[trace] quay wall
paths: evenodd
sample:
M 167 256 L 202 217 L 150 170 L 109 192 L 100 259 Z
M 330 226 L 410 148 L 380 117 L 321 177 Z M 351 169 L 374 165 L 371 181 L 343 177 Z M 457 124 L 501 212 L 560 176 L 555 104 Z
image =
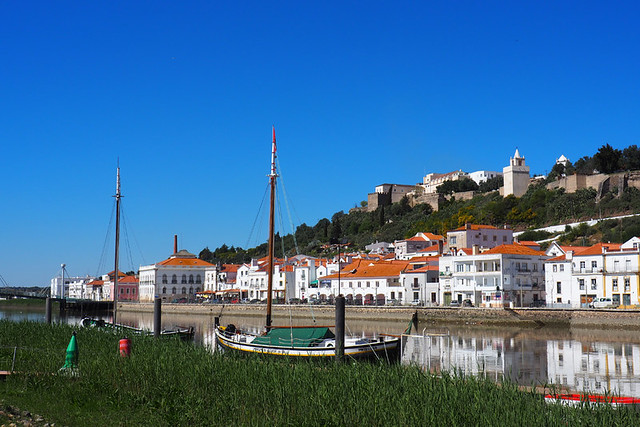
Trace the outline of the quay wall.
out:
M 419 323 L 436 324 L 453 324 L 475 326 L 511 326 L 536 328 L 543 327 L 553 327 L 577 329 L 609 329 L 640 330 L 640 310 L 602 309 L 591 309 L 497 308 L 403 307 L 362 307 L 346 306 L 346 319 L 365 320 L 408 321 L 416 311 Z M 235 304 L 224 305 L 214 304 L 162 304 L 162 313 L 220 316 L 223 314 L 240 316 L 261 317 L 265 315 L 265 305 Z M 313 318 L 333 321 L 335 317 L 334 306 L 282 305 L 274 305 L 272 310 L 274 318 L 287 318 L 304 319 Z M 150 303 L 118 303 L 118 310 L 133 312 L 153 312 L 154 306 Z

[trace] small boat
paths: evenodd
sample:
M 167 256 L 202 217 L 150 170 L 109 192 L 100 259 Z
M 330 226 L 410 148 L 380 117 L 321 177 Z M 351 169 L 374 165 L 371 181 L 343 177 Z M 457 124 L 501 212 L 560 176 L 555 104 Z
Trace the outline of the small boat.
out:
M 216 318 L 215 330 L 216 339 L 221 348 L 247 353 L 292 357 L 305 357 L 328 358 L 336 356 L 336 338 L 329 326 L 272 326 L 271 319 L 274 260 L 274 211 L 276 184 L 276 147 L 275 128 L 273 134 L 271 156 L 271 171 L 269 175 L 271 192 L 270 197 L 267 286 L 266 332 L 262 334 L 253 334 L 239 330 L 232 324 L 221 326 Z M 383 358 L 388 359 L 395 358 L 399 354 L 400 336 L 381 335 L 377 338 L 344 337 L 344 358 Z
M 81 325 L 85 327 L 96 327 L 125 332 L 132 335 L 153 335 L 152 331 L 147 330 L 131 326 L 111 323 L 97 318 L 86 317 L 81 320 Z M 195 331 L 193 327 L 184 327 L 178 326 L 172 329 L 163 329 L 160 333 L 160 337 L 178 337 L 183 340 L 187 341 L 193 339 Z
M 618 406 L 640 406 L 640 398 L 609 395 L 585 394 L 579 394 L 575 393 L 573 394 L 549 394 L 545 395 L 545 401 L 548 403 L 557 403 L 572 406 L 578 406 L 587 402 L 592 405 L 608 404 L 615 407 Z

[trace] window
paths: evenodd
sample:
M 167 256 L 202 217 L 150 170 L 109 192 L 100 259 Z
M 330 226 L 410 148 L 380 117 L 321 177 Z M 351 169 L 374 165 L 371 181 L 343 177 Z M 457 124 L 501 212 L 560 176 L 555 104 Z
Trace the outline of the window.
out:
M 582 272 L 584 272 L 584 270 L 586 266 L 586 265 L 585 261 L 581 261 L 580 264 L 581 273 Z
M 134 287 L 132 290 L 132 294 L 135 295 L 136 294 L 136 290 Z
M 497 236 L 494 235 L 493 238 L 493 242 L 496 242 L 497 240 Z
M 507 237 L 505 236 L 504 235 L 502 239 L 504 243 L 505 242 L 507 241 Z
M 190 274 L 189 277 L 189 284 L 193 284 L 194 282 L 194 278 L 193 274 Z
M 196 283 L 199 284 L 201 283 L 201 276 L 199 273 L 196 277 Z
M 559 270 L 560 272 L 564 272 L 564 264 L 560 264 L 559 266 Z
M 357 283 L 357 287 L 360 288 L 361 286 L 361 281 L 358 281 Z
M 451 236 L 450 240 L 450 244 L 453 245 L 457 244 L 456 243 L 456 236 Z
M 175 273 L 173 276 L 172 274 L 172 279 L 171 283 L 173 284 L 177 284 L 177 276 Z
M 187 279 L 186 274 L 183 274 L 181 279 L 181 283 L 184 284 L 188 283 L 187 282 Z
M 532 268 L 534 272 L 536 272 L 538 268 L 538 266 L 535 262 L 533 265 L 532 263 Z
M 591 290 L 597 290 L 597 283 L 596 279 L 591 279 Z
M 483 241 L 487 241 L 488 236 L 487 235 L 483 235 Z
M 167 290 L 166 292 L 166 287 L 163 287 L 162 290 L 162 294 L 166 294 Z
M 592 261 L 591 264 L 592 269 L 597 269 L 597 261 Z
M 618 291 L 618 280 L 617 278 L 612 280 L 612 290 L 615 291 L 613 292 Z
M 175 295 L 176 293 L 176 287 L 173 287 L 172 290 L 172 294 Z
M 561 287 L 561 282 L 557 282 L 557 287 L 556 291 L 557 293 L 561 293 L 562 292 Z
M 625 292 L 629 292 L 630 290 L 630 278 L 626 277 L 624 279 L 624 290 Z
M 585 288 L 584 279 L 579 279 L 579 289 L 581 290 L 585 290 Z
M 462 264 L 456 264 L 456 272 L 463 272 L 464 270 L 464 265 Z
M 186 287 L 182 287 L 182 294 L 186 294 Z
M 163 284 L 167 284 L 167 275 L 165 274 L 163 274 L 162 278 L 162 282 Z
M 625 262 L 625 270 L 626 272 L 630 272 L 631 270 L 631 261 L 630 259 L 626 259 Z

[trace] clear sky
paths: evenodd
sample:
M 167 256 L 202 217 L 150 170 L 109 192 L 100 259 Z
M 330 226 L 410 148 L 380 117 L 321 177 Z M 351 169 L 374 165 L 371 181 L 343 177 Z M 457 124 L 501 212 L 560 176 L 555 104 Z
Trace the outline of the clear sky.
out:
M 128 237 L 120 264 L 126 270 L 165 259 L 173 252 L 173 234 L 179 234 L 179 246 L 194 253 L 223 244 L 254 247 L 250 232 L 266 187 L 272 124 L 276 127 L 280 162 L 295 224 L 310 224 L 357 205 L 380 183 L 416 184 L 426 172 L 502 170 L 517 147 L 534 174 L 545 174 L 562 153 L 574 161 L 608 143 L 617 148 L 640 143 L 640 28 L 640 2 L 554 1 L 290 2 L 136 1 L 6 1 L 0 2 L 0 225 L 0 273 L 10 285 L 48 285 L 63 261 L 72 276 L 111 272 L 112 246 L 103 254 L 115 190 L 115 169 L 119 157 Z

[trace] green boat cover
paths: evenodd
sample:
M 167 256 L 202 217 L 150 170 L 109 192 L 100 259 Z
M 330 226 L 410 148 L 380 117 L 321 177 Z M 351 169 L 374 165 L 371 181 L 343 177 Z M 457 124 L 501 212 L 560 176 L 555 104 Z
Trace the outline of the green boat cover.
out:
M 255 338 L 251 344 L 280 346 L 293 347 L 311 347 L 316 345 L 325 339 L 335 338 L 333 332 L 328 327 L 305 327 L 301 328 L 278 328 L 272 329 L 266 334 Z

